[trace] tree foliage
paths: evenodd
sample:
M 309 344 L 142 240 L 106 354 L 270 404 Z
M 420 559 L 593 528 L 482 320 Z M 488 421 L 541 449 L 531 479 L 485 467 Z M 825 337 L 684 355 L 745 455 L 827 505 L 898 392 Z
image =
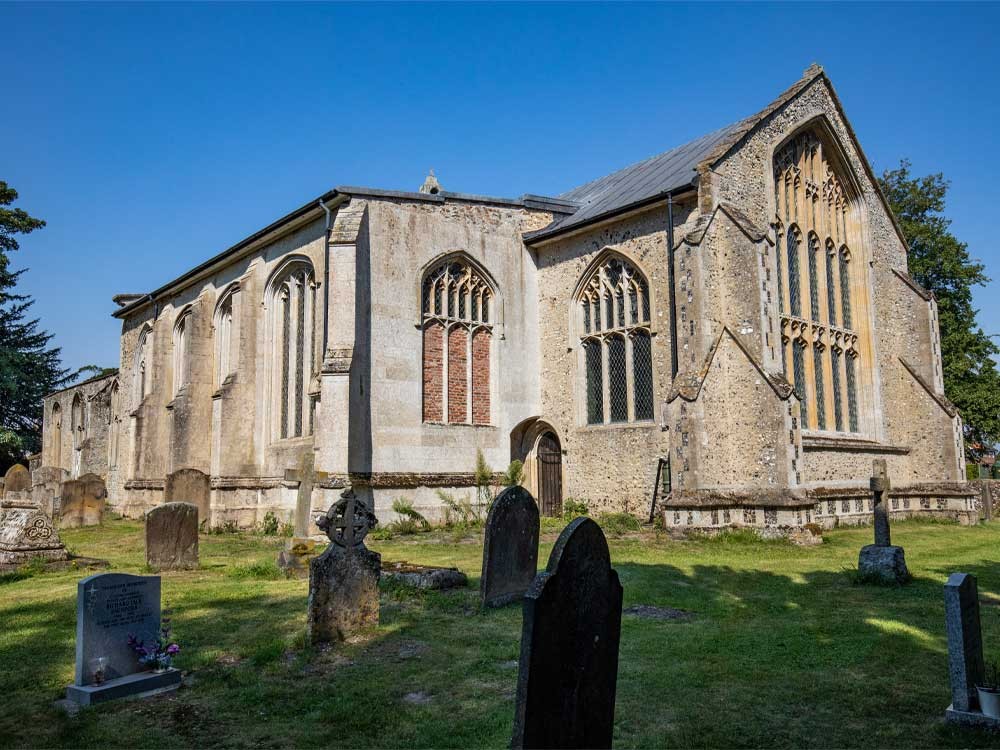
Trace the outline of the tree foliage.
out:
M 0 181 L 0 468 L 19 460 L 41 448 L 42 397 L 70 382 L 74 376 L 61 366 L 60 349 L 49 347 L 52 335 L 38 328 L 38 320 L 25 317 L 33 302 L 30 297 L 13 291 L 17 281 L 24 270 L 12 270 L 9 255 L 19 249 L 17 235 L 29 233 L 45 226 L 45 221 L 34 218 L 20 208 L 9 208 L 19 194 L 4 181 Z
M 965 423 L 967 452 L 973 460 L 981 450 L 1000 441 L 1000 375 L 994 358 L 1000 351 L 978 324 L 972 298 L 972 287 L 989 283 L 985 266 L 970 257 L 966 244 L 958 240 L 950 230 L 951 221 L 943 215 L 949 183 L 941 173 L 918 177 L 911 176 L 911 162 L 903 159 L 898 168 L 883 172 L 880 184 L 899 222 L 910 248 L 908 260 L 910 276 L 937 297 L 945 392 L 958 408 Z

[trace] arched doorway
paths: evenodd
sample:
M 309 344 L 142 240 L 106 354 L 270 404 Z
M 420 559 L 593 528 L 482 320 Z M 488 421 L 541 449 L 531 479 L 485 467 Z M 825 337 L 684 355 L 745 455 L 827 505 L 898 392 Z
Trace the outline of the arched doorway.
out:
M 560 516 L 562 512 L 562 457 L 561 446 L 557 436 L 551 431 L 547 431 L 539 437 L 536 454 L 538 462 L 538 500 L 542 515 L 549 516 Z

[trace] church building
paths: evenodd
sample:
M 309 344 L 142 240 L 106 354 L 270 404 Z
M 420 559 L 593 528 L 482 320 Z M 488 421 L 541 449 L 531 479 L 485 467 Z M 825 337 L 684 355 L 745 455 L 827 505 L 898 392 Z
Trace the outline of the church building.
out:
M 886 459 L 892 483 L 891 510 L 902 515 L 929 512 L 967 519 L 976 503 L 964 480 L 962 423 L 944 392 L 936 303 L 907 273 L 907 244 L 826 74 L 816 65 L 767 107 L 746 119 L 557 196 L 490 197 L 444 190 L 431 174 L 418 192 L 343 186 L 330 190 L 150 293 L 118 296 L 114 316 L 122 322 L 120 372 L 81 396 L 72 388 L 46 398 L 43 465 L 103 474 L 113 508 L 135 517 L 163 502 L 166 477 L 179 469 L 196 469 L 210 477 L 209 523 L 252 526 L 270 512 L 290 520 L 302 471 L 314 472 L 313 511 L 324 510 L 348 484 L 388 522 L 394 498 L 405 498 L 429 518 L 439 517 L 444 496 L 473 499 L 477 453 L 497 472 L 521 459 L 527 486 L 546 514 L 559 514 L 567 498 L 585 503 L 591 512 L 624 511 L 647 518 L 654 503 L 667 526 L 706 529 L 736 526 L 788 528 L 865 521 L 871 514 L 869 483 L 873 459 Z M 75 454 L 100 432 L 87 462 Z M 93 402 L 101 424 L 84 424 Z

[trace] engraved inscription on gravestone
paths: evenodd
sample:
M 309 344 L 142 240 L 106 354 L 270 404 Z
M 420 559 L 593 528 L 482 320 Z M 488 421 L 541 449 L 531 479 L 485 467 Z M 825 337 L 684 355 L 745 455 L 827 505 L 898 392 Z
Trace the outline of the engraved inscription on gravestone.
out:
M 143 670 L 128 643 L 130 634 L 141 640 L 152 641 L 157 637 L 161 623 L 160 600 L 160 577 L 111 573 L 91 576 L 78 582 L 76 660 L 75 685 L 90 685 L 95 683 L 95 671 L 103 668 L 103 681 L 126 676 Z

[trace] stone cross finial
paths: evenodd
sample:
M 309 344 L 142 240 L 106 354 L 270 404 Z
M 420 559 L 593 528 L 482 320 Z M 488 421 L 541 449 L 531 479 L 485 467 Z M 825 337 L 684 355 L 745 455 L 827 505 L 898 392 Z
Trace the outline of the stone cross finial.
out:
M 886 494 L 890 488 L 890 482 L 888 478 L 886 460 L 876 458 L 873 462 L 873 474 L 870 480 L 870 488 L 873 494 L 874 531 L 875 535 L 875 545 L 885 547 L 891 546 L 889 521 L 886 503 Z
M 358 500 L 352 488 L 347 488 L 341 494 L 340 500 L 333 504 L 324 516 L 317 520 L 317 524 L 333 543 L 340 547 L 348 549 L 363 546 L 363 540 L 369 531 L 377 525 L 377 518 L 364 502 Z

